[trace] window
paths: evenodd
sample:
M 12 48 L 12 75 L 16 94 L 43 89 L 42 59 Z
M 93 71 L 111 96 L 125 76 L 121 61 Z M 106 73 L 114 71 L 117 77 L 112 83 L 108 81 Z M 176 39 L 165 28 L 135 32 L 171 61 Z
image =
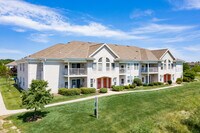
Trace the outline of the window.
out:
M 166 70 L 166 59 L 164 62 L 164 70 Z
M 124 79 L 121 79 L 121 83 L 123 86 L 124 82 Z
M 20 72 L 22 69 L 22 64 L 20 62 Z
M 95 70 L 96 70 L 96 63 L 93 63 L 92 65 L 92 69 Z
M 110 69 L 110 62 L 109 58 L 106 58 L 106 71 L 109 71 Z
M 72 80 L 72 88 L 76 88 L 76 80 Z
M 68 88 L 68 82 L 65 82 L 65 88 Z
M 21 85 L 25 86 L 25 79 L 23 77 L 23 84 Z
M 161 63 L 161 70 L 163 70 L 163 63 Z
M 106 58 L 106 62 L 110 62 L 110 59 L 108 58 Z
M 98 61 L 98 62 L 102 62 L 102 56 Z
M 127 83 L 132 83 L 132 76 L 127 76 Z
M 172 70 L 174 68 L 174 64 L 172 62 L 171 67 Z
M 102 71 L 102 63 L 98 63 L 98 71 Z
M 131 64 L 129 62 L 127 65 L 127 69 L 130 70 L 131 70 Z
M 164 76 L 160 75 L 160 82 L 162 82 L 162 77 Z
M 98 71 L 102 71 L 102 57 L 97 61 L 99 62 L 98 65 Z
M 20 78 L 19 83 L 21 88 L 21 86 L 22 78 L 20 76 Z
M 112 70 L 116 69 L 115 68 L 115 63 L 110 64 L 112 65 Z
M 145 78 L 143 76 L 142 78 L 142 82 L 144 83 L 145 82 Z
M 23 62 L 23 71 L 25 71 L 25 64 Z
M 110 63 L 106 63 L 106 71 L 109 71 L 110 69 Z
M 136 63 L 134 65 L 134 70 L 138 70 L 139 69 L 139 65 L 140 64 Z
M 171 62 L 172 61 L 168 60 L 168 69 L 171 69 Z
M 93 87 L 93 79 L 90 79 L 90 87 Z
M 116 85 L 117 78 L 115 78 L 117 77 L 113 78 L 114 85 Z

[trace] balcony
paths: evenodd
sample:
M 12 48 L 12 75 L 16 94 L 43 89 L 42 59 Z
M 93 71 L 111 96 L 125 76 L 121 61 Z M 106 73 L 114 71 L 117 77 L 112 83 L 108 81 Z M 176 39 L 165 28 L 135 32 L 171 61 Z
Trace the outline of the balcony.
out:
M 158 72 L 158 67 L 149 67 L 149 73 L 151 73 Z M 141 72 L 143 73 L 147 73 L 148 72 L 148 68 L 142 68 Z
M 120 68 L 119 71 L 119 73 L 126 73 L 126 69 L 124 68 Z
M 87 69 L 85 68 L 71 68 L 69 69 L 69 74 L 68 74 L 68 70 L 66 69 L 65 68 L 64 75 L 82 75 L 87 75 Z

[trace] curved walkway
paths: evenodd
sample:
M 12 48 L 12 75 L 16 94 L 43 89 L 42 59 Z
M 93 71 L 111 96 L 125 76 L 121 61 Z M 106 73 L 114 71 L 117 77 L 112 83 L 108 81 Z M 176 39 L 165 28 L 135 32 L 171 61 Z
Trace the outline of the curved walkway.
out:
M 130 93 L 144 92 L 155 91 L 162 90 L 175 87 L 180 86 L 182 85 L 173 85 L 171 86 L 170 86 L 158 88 L 146 90 L 142 90 L 126 91 L 116 92 L 112 91 L 108 91 L 108 93 L 99 95 L 97 96 L 92 96 L 84 98 L 83 98 L 72 100 L 61 102 L 51 104 L 44 106 L 47 107 L 51 107 L 61 105 L 77 102 L 93 99 L 96 97 L 103 97 L 107 96 L 116 95 Z M 25 109 L 13 110 L 7 110 L 4 104 L 3 99 L 1 93 L 0 94 L 0 116 L 9 115 L 10 115 L 23 112 L 30 111 Z

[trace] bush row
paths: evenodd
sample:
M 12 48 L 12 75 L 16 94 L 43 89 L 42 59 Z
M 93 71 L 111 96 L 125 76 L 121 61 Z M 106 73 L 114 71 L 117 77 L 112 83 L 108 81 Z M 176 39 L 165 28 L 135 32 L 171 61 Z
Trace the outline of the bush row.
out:
M 108 89 L 107 91 L 107 88 L 100 88 L 99 92 L 102 93 L 107 93 Z
M 145 86 L 157 86 L 165 84 L 161 82 L 151 82 L 153 83 L 146 84 L 146 83 L 142 85 Z
M 94 88 L 83 88 L 77 89 L 79 88 L 68 89 L 64 88 L 60 88 L 58 92 L 59 94 L 67 96 L 71 96 L 83 94 L 89 94 L 97 92 L 96 91 L 96 89 Z

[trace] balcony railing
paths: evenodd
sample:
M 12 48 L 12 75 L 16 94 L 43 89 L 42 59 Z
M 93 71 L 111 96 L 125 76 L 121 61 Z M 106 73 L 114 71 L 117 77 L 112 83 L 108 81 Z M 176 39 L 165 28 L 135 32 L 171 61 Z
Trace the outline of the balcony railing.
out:
M 149 67 L 149 72 L 158 72 L 158 68 L 156 67 Z M 141 72 L 148 72 L 148 68 L 142 68 Z
M 70 68 L 69 70 L 69 74 L 68 74 L 68 70 L 66 68 L 64 74 L 67 75 L 83 75 L 87 75 L 87 69 L 85 68 Z
M 119 71 L 119 73 L 126 73 L 126 69 L 124 68 L 120 68 Z

